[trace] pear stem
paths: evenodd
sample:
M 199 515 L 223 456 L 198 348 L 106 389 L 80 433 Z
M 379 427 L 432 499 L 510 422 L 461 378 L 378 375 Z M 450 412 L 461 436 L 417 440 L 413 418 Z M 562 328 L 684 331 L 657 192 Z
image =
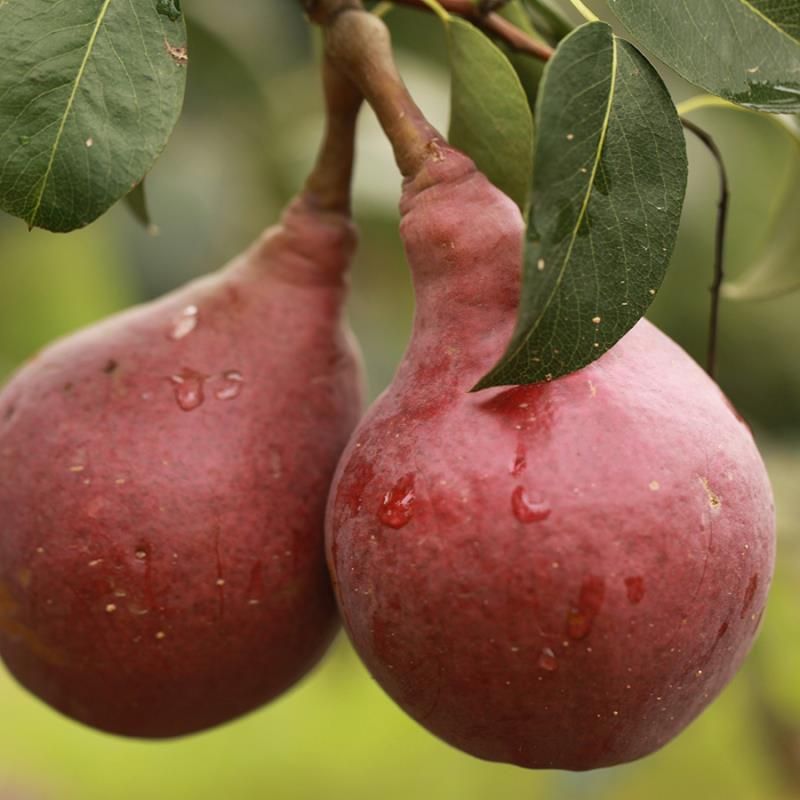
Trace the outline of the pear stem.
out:
M 336 69 L 328 57 L 323 60 L 322 72 L 326 109 L 326 128 L 322 144 L 315 165 L 306 182 L 304 192 L 306 199 L 318 210 L 337 212 L 349 215 L 351 202 L 351 184 L 355 155 L 355 139 L 357 118 L 363 99 L 362 94 L 353 83 Z
M 439 143 L 445 138 L 428 122 L 406 88 L 395 65 L 389 32 L 382 20 L 364 10 L 359 0 L 303 0 L 308 16 L 325 29 L 326 54 L 333 64 L 356 85 L 373 109 L 392 146 L 399 169 L 404 176 L 416 175 L 428 159 L 437 156 Z

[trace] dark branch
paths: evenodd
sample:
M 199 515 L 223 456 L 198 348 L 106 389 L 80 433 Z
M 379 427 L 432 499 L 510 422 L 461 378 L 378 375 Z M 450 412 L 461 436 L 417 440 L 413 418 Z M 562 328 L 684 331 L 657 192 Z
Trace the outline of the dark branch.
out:
M 551 46 L 535 39 L 498 14 L 490 9 L 496 5 L 497 0 L 489 0 L 485 6 L 481 3 L 477 5 L 471 0 L 439 0 L 441 6 L 449 12 L 466 18 L 489 33 L 502 40 L 515 51 L 530 55 L 545 62 L 552 57 L 554 50 Z M 397 5 L 407 6 L 430 12 L 431 8 L 422 0 L 391 0 Z
M 697 137 L 709 151 L 717 164 L 720 180 L 720 189 L 715 236 L 715 246 L 713 278 L 710 288 L 711 296 L 711 305 L 706 370 L 713 379 L 716 373 L 717 350 L 721 288 L 724 278 L 724 262 L 726 230 L 730 195 L 727 173 L 722 155 L 714 139 L 704 130 L 685 118 L 681 118 L 682 125 Z

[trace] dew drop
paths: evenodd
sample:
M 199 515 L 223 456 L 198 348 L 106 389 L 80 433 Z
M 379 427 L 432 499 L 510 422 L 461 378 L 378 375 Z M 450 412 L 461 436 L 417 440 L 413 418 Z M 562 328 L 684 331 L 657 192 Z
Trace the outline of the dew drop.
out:
M 415 500 L 414 479 L 413 474 L 407 474 L 400 479 L 394 487 L 385 494 L 378 512 L 378 517 L 382 523 L 394 529 L 402 528 L 409 522 L 413 514 L 413 508 Z
M 175 340 L 179 340 L 190 334 L 197 327 L 199 316 L 199 311 L 196 305 L 189 305 L 183 309 L 175 319 L 169 333 L 169 338 Z
M 605 580 L 598 576 L 588 575 L 582 581 L 577 604 L 570 607 L 567 617 L 566 633 L 569 637 L 576 640 L 585 638 L 590 632 L 595 619 L 598 614 L 603 603 L 605 591 Z
M 526 468 L 527 464 L 526 453 L 525 448 L 522 442 L 520 442 L 517 447 L 515 457 L 510 470 L 512 476 L 518 477 Z
M 169 379 L 174 386 L 174 391 L 176 400 L 180 408 L 185 411 L 192 411 L 204 403 L 204 384 L 207 377 L 190 369 L 184 369 L 178 374 L 172 375 Z
M 557 659 L 552 649 L 548 647 L 546 647 L 541 650 L 537 663 L 540 668 L 548 672 L 553 672 L 557 670 L 558 666 Z
M 523 486 L 519 486 L 514 489 L 511 498 L 511 504 L 513 513 L 519 521 L 527 524 L 546 520 L 551 515 L 551 509 L 547 503 L 543 502 L 535 502 L 529 499 Z
M 241 372 L 234 370 L 229 370 L 222 374 L 219 380 L 220 381 L 214 391 L 215 397 L 220 400 L 230 400 L 235 398 L 240 394 L 243 387 L 244 380 Z

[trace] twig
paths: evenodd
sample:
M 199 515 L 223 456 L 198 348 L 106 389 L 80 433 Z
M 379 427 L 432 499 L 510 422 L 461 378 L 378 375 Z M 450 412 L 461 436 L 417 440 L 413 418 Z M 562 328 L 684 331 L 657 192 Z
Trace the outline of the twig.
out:
M 503 41 L 515 51 L 530 55 L 542 61 L 548 61 L 552 56 L 555 50 L 546 43 L 538 41 L 495 12 L 482 13 L 480 5 L 473 4 L 473 0 L 439 0 L 441 6 L 449 12 L 466 18 Z M 397 5 L 402 5 L 428 11 L 432 9 L 422 0 L 392 0 Z
M 722 155 L 713 138 L 704 130 L 685 118 L 681 118 L 682 125 L 699 139 L 712 155 L 717 165 L 720 178 L 720 191 L 715 236 L 715 249 L 713 279 L 710 287 L 711 297 L 711 305 L 706 370 L 713 379 L 716 373 L 716 364 L 721 288 L 724 278 L 724 252 L 730 192 L 727 173 Z

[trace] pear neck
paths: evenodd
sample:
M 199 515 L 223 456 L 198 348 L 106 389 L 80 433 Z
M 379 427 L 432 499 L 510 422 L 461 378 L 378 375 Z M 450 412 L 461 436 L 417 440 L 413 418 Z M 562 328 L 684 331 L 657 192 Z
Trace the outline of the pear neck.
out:
M 347 274 L 357 243 L 357 234 L 354 224 L 347 213 L 319 208 L 311 193 L 303 193 L 294 199 L 284 211 L 279 224 L 269 228 L 251 248 L 247 259 L 248 267 L 257 274 L 261 273 L 281 282 L 298 286 L 339 288 L 346 286 Z
M 524 231 L 524 222 L 516 204 L 487 180 L 467 157 L 447 147 L 439 159 L 429 161 L 417 176 L 406 182 L 401 203 L 401 232 L 413 278 L 416 300 L 414 331 L 409 353 L 424 350 L 428 359 L 440 350 L 448 365 L 477 379 L 499 359 L 513 332 L 519 303 Z

